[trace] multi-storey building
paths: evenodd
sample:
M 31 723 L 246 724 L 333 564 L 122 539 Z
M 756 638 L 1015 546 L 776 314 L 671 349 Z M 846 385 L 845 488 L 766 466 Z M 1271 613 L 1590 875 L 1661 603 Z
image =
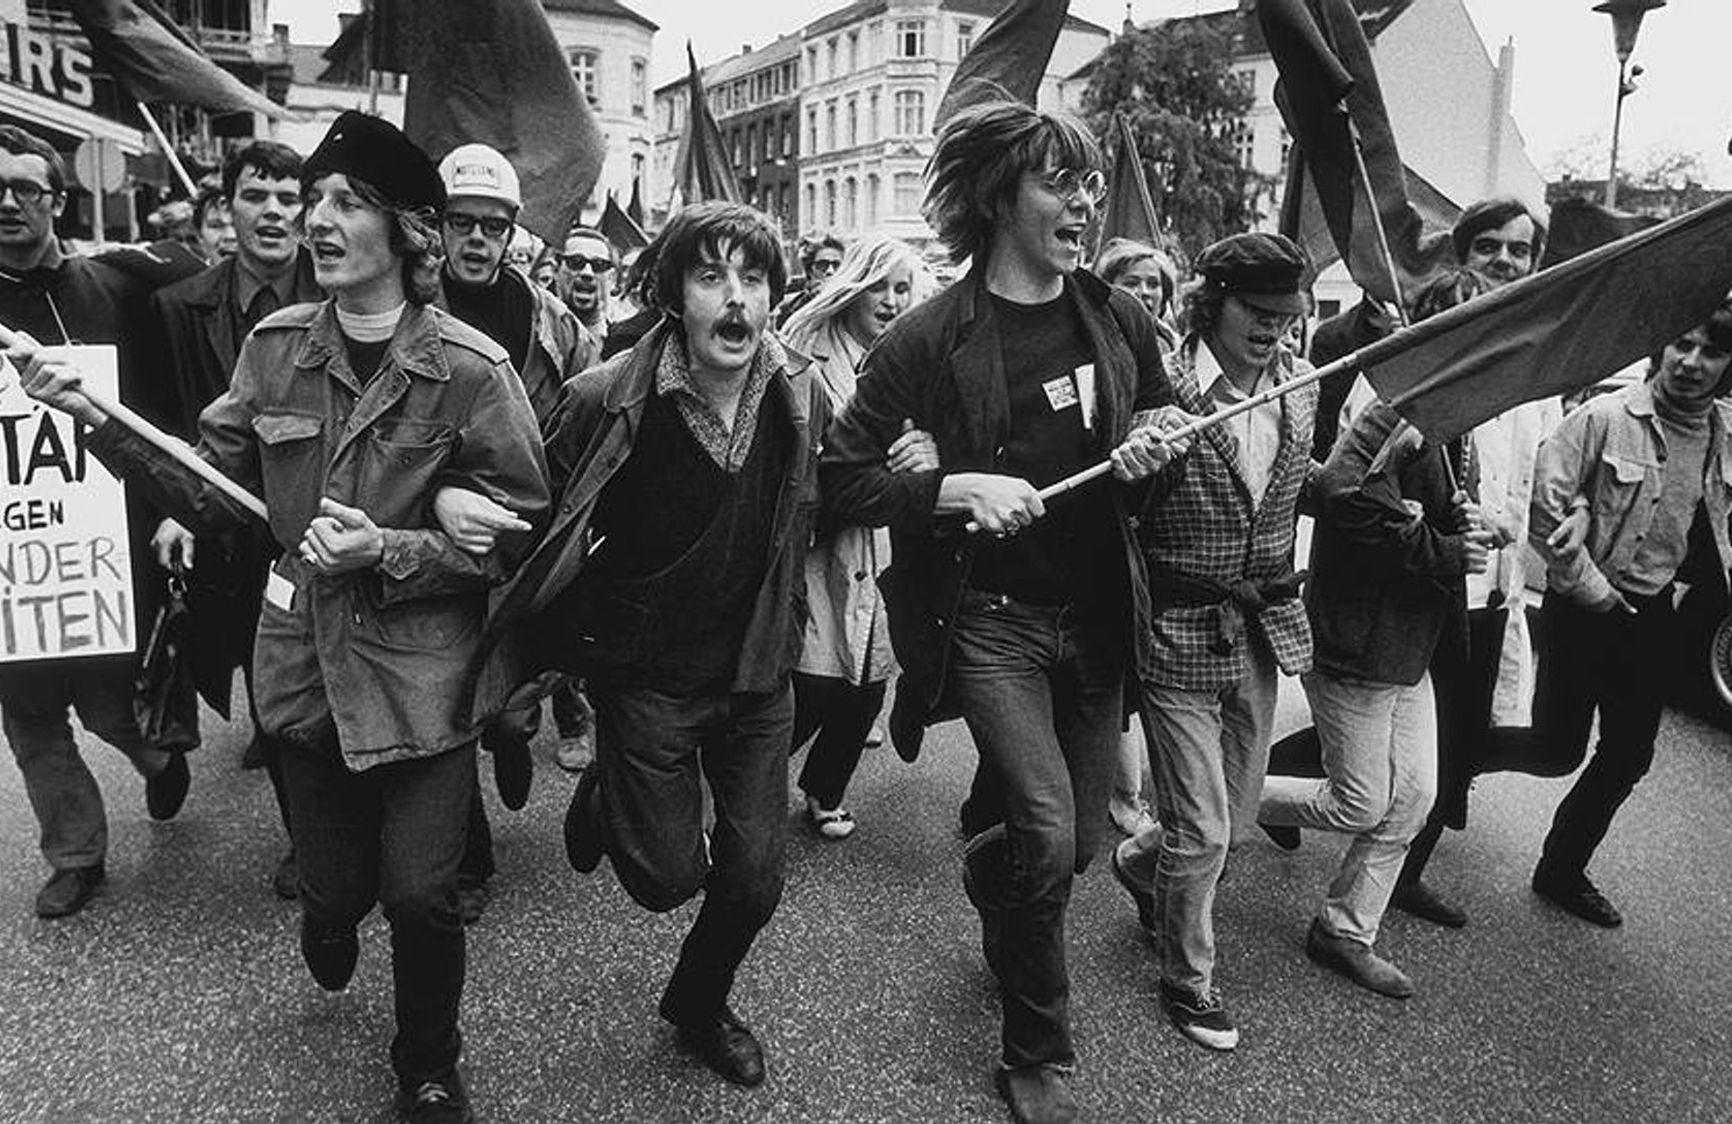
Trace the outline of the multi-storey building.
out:
M 746 44 L 740 53 L 702 69 L 707 104 L 720 129 L 727 153 L 745 200 L 775 218 L 788 239 L 802 229 L 798 207 L 799 145 L 798 115 L 800 36 L 795 32 L 755 50 Z M 653 217 L 668 205 L 674 187 L 673 164 L 689 115 L 689 75 L 660 86 L 655 93 L 655 180 L 660 190 L 650 203 Z
M 799 206 L 804 230 L 833 230 L 849 238 L 877 229 L 925 247 L 933 243 L 933 233 L 920 215 L 923 171 L 935 144 L 934 115 L 959 61 L 1003 6 L 1002 0 L 859 0 L 802 28 Z M 1068 16 L 1041 85 L 1040 104 L 1059 105 L 1061 79 L 1098 54 L 1110 38 L 1106 28 Z

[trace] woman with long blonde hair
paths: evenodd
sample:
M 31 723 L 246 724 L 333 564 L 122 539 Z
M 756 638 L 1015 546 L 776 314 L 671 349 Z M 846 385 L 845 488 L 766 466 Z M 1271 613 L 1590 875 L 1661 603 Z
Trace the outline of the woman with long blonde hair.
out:
M 856 823 L 841 802 L 871 728 L 882 707 L 889 678 L 895 669 L 886 615 L 875 579 L 889 563 L 889 536 L 884 530 L 845 526 L 818 540 L 808 552 L 805 574 L 809 610 L 802 653 L 793 676 L 796 710 L 791 752 L 814 739 L 798 782 L 806 798 L 809 821 L 825 838 L 839 840 L 851 835 Z M 869 348 L 928 288 L 919 253 L 899 239 L 878 235 L 849 246 L 838 271 L 812 300 L 795 312 L 781 331 L 787 345 L 812 357 L 833 409 L 839 412 L 854 395 L 857 373 Z M 894 472 L 937 467 L 936 449 L 928 435 L 910 429 L 890 450 L 890 466 Z

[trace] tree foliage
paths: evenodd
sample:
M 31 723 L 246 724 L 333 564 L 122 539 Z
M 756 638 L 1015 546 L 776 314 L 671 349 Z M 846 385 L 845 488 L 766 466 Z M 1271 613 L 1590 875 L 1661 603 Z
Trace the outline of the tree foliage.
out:
M 1083 99 L 1084 113 L 1096 134 L 1109 146 L 1109 164 L 1117 143 L 1111 120 L 1114 111 L 1125 113 L 1135 136 L 1150 190 L 1162 218 L 1187 258 L 1221 237 L 1247 229 L 1255 219 L 1254 196 L 1266 179 L 1240 163 L 1234 137 L 1254 99 L 1233 72 L 1232 63 L 1238 20 L 1236 12 L 1219 16 L 1176 20 L 1134 29 L 1115 39 L 1100 56 Z

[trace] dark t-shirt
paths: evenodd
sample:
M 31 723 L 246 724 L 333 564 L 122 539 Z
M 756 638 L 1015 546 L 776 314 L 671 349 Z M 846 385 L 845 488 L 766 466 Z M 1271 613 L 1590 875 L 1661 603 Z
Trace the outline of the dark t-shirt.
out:
M 1100 459 L 1100 435 L 1084 425 L 1082 390 L 1088 390 L 1091 424 L 1098 424 L 1093 384 L 1078 378 L 1079 369 L 1092 365 L 1094 358 L 1083 326 L 1068 294 L 1039 305 L 1024 305 L 990 294 L 999 328 L 1011 424 L 996 471 L 1026 479 L 1038 489 L 1084 469 Z M 969 585 L 1035 604 L 1062 604 L 1083 599 L 1111 584 L 1112 563 L 1119 558 L 1108 491 L 1097 487 L 1079 490 L 1054 501 L 1045 517 L 1020 534 L 1006 539 L 982 538 L 977 545 Z
M 513 369 L 521 374 L 527 361 L 534 311 L 534 299 L 525 281 L 509 269 L 501 269 L 492 284 L 479 286 L 465 284 L 446 274 L 442 279 L 449 310 L 456 317 L 506 348 Z

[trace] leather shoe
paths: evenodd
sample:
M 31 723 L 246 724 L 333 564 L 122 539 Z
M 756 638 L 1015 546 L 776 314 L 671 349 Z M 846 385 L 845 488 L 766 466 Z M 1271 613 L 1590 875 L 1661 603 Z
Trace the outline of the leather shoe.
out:
M 1584 874 L 1555 874 L 1542 868 L 1535 871 L 1531 885 L 1536 894 L 1574 916 L 1606 928 L 1616 928 L 1622 924 L 1622 916 L 1616 908 Z
M 725 1006 L 711 1018 L 690 1024 L 676 1024 L 680 1039 L 704 1064 L 729 1082 L 746 1087 L 756 1087 L 764 1081 L 766 1073 L 762 1049 L 752 1033 L 729 1008 Z
M 1307 956 L 1316 963 L 1332 970 L 1361 986 L 1388 997 L 1399 999 L 1411 998 L 1415 990 L 1412 981 L 1396 966 L 1376 954 L 1368 944 L 1331 933 L 1315 918 L 1308 934 L 1306 949 Z
M 398 1114 L 408 1124 L 472 1124 L 474 1116 L 465 1087 L 457 1071 L 453 1070 L 442 1079 L 421 1082 L 412 1088 L 400 1088 L 397 1100 Z
M 170 753 L 168 762 L 163 769 L 146 780 L 146 804 L 148 813 L 153 820 L 164 821 L 174 818 L 182 807 L 190 787 L 190 770 L 183 752 Z
M 1135 904 L 1140 925 L 1148 935 L 1155 936 L 1157 932 L 1155 899 L 1151 889 L 1140 884 L 1123 865 L 1119 846 L 1114 846 L 1110 856 L 1110 866 L 1113 874 L 1119 883 L 1130 896 Z
M 300 942 L 303 959 L 316 982 L 326 991 L 334 992 L 343 990 L 352 978 L 358 958 L 358 939 L 356 930 L 320 931 L 303 916 L 301 929 Z
M 94 866 L 57 870 L 39 892 L 35 900 L 35 913 L 39 918 L 48 919 L 64 918 L 80 911 L 91 899 L 105 876 L 104 865 L 99 863 Z
M 1283 851 L 1295 851 L 1299 849 L 1302 842 L 1299 828 L 1285 825 L 1272 825 L 1259 822 L 1258 826 L 1271 841 Z
M 921 751 L 925 729 L 925 716 L 916 698 L 917 690 L 911 683 L 906 692 L 898 691 L 894 698 L 888 723 L 888 731 L 893 747 L 904 762 L 912 764 L 917 760 Z
M 581 772 L 564 820 L 564 843 L 569 866 L 581 873 L 592 873 L 599 864 L 604 851 L 596 804 L 599 782 L 596 766 L 592 765 Z
M 506 809 L 514 811 L 520 810 L 527 804 L 533 775 L 533 760 L 527 742 L 513 738 L 502 738 L 492 748 L 494 780 L 501 802 Z
M 1448 928 L 1462 928 L 1467 924 L 1468 918 L 1464 910 L 1443 898 L 1423 882 L 1415 882 L 1398 885 L 1391 898 L 1391 906 L 1406 913 Z
M 1078 1119 L 1078 1107 L 1064 1073 L 1053 1066 L 1038 1065 L 1016 1068 L 1000 1068 L 996 1075 L 997 1088 L 1017 1124 L 1071 1124 Z
M 272 887 L 275 895 L 284 900 L 296 900 L 299 894 L 299 880 L 298 865 L 292 844 L 290 849 L 279 861 L 272 875 Z

